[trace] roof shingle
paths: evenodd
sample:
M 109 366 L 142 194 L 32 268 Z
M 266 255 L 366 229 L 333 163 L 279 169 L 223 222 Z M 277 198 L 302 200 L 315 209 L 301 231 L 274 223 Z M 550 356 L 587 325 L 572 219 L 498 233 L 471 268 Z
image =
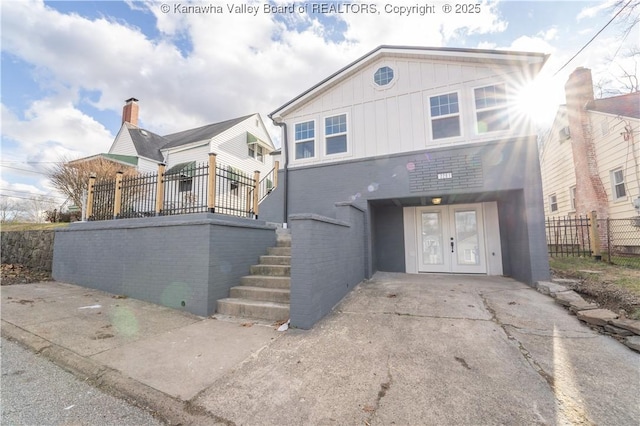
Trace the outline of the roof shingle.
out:
M 599 99 L 591 101 L 587 104 L 587 109 L 593 111 L 634 118 L 640 118 L 640 92 L 627 94 L 603 99 Z
M 255 114 L 251 114 L 245 116 L 236 118 L 191 129 L 162 136 L 130 124 L 125 123 L 136 150 L 139 156 L 160 162 L 164 161 L 164 157 L 160 149 L 172 148 L 200 141 L 204 141 L 212 138 L 227 130 Z

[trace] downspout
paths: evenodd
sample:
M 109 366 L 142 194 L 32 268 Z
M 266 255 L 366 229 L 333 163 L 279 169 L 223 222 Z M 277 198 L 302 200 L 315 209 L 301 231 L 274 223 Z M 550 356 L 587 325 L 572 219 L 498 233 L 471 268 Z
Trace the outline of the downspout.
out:
M 281 121 L 277 122 L 273 117 L 269 116 L 274 124 L 282 129 L 283 133 L 283 143 L 285 159 L 284 166 L 284 201 L 283 210 L 284 214 L 283 221 L 283 227 L 286 229 L 288 226 L 288 196 L 289 192 L 288 185 L 288 166 L 289 162 L 288 147 L 288 137 L 287 124 Z

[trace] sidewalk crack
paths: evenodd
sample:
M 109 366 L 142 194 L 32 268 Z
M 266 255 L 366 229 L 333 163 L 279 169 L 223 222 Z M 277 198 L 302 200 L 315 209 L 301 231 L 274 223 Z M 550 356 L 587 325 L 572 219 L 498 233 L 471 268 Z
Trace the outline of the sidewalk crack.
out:
M 364 409 L 365 411 L 369 412 L 369 416 L 364 420 L 364 424 L 367 426 L 371 425 L 372 420 L 380 406 L 381 401 L 386 395 L 391 386 L 393 379 L 391 372 L 390 357 L 388 357 L 387 362 L 387 381 L 380 384 L 380 389 L 377 395 L 376 400 L 373 406 L 365 406 Z
M 533 369 L 545 380 L 552 390 L 554 389 L 554 378 L 542 368 L 542 366 L 535 360 L 531 354 L 517 338 L 511 334 L 508 328 L 511 324 L 503 324 L 498 318 L 495 310 L 491 307 L 484 293 L 478 293 L 483 302 L 485 308 L 491 315 L 491 320 L 501 328 L 509 340 L 515 342 L 521 354 Z

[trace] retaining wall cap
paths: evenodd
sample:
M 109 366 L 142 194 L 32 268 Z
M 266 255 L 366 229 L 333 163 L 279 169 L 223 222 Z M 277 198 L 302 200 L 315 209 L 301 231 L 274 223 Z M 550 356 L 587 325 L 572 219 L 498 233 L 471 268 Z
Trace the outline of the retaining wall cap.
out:
M 311 220 L 328 223 L 340 226 L 348 227 L 352 226 L 349 223 L 332 218 L 316 214 L 309 213 L 307 214 L 298 214 L 290 215 L 289 218 L 290 221 L 301 220 Z
M 348 201 L 344 201 L 346 202 L 337 202 L 334 204 L 336 207 L 349 206 L 354 208 L 364 213 L 365 211 L 366 213 L 366 209 L 361 206 L 355 204 L 355 203 Z
M 54 230 L 57 232 L 70 232 L 109 229 L 127 229 L 146 228 L 203 225 L 216 225 L 234 227 L 260 229 L 275 230 L 275 226 L 269 225 L 263 221 L 240 218 L 220 218 L 221 215 L 209 214 L 204 214 L 176 219 L 170 216 L 151 218 L 143 218 L 123 219 L 99 221 L 81 222 L 76 222 L 68 227 Z

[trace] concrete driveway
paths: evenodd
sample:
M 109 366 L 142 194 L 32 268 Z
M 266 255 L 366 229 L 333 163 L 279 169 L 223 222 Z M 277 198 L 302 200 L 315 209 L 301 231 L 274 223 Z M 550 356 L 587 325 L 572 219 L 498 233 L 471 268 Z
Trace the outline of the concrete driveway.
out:
M 291 330 L 229 372 L 191 400 L 192 407 L 204 410 L 227 424 L 326 424 L 387 425 L 391 424 L 474 425 L 499 424 L 570 424 L 637 425 L 640 418 L 640 356 L 615 340 L 591 330 L 546 296 L 521 283 L 501 277 L 377 273 L 371 281 L 361 284 L 339 304 L 335 311 L 309 331 Z

